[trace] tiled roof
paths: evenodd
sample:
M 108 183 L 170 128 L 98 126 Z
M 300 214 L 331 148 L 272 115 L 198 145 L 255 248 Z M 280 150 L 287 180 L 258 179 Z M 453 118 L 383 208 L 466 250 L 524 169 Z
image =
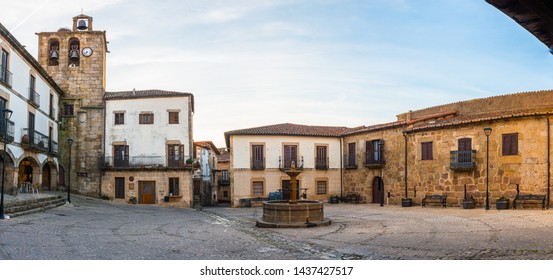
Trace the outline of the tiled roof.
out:
M 346 136 L 361 133 L 369 132 L 392 128 L 402 126 L 406 124 L 406 122 L 402 121 L 397 121 L 395 122 L 386 123 L 368 126 L 362 126 L 354 128 L 352 128 L 342 134 L 341 136 Z
M 230 162 L 230 152 L 229 154 L 228 150 L 223 151 L 225 152 L 221 152 L 221 154 L 217 156 L 217 161 L 220 162 Z
M 314 126 L 285 123 L 281 124 L 271 125 L 237 130 L 225 132 L 225 137 L 228 147 L 230 143 L 229 139 L 231 135 L 269 135 L 292 136 L 304 136 L 327 137 L 339 137 L 350 128 L 345 127 L 321 126 Z
M 156 89 L 150 90 L 136 90 L 128 91 L 106 92 L 105 95 L 105 100 L 118 99 L 132 99 L 140 98 L 163 97 L 187 96 L 192 96 L 192 94 L 190 93 L 171 91 L 160 90 Z

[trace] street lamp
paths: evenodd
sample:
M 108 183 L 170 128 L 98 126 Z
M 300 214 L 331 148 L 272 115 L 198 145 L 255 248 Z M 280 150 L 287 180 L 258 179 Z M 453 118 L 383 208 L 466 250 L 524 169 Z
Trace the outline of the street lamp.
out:
M 75 141 L 71 138 L 68 138 L 67 141 L 69 148 L 69 159 L 68 157 L 69 165 L 69 172 L 68 170 L 69 175 L 67 191 L 67 203 L 71 203 L 70 196 L 71 178 L 71 149 L 72 145 L 74 142 Z
M 485 209 L 488 210 L 490 209 L 489 204 L 489 137 L 492 131 L 492 128 L 486 127 L 488 128 L 484 128 L 484 132 L 486 136 L 486 204 Z
M 2 175 L 2 179 L 0 199 L 0 219 L 9 219 L 9 216 L 5 215 L 4 212 L 4 194 L 5 178 L 6 158 L 6 154 L 7 134 L 7 130 L 8 122 L 12 115 L 13 111 L 12 111 L 8 109 L 3 109 L 5 110 L 2 110 L 4 121 L 3 126 L 4 124 L 3 131 L 4 136 L 3 141 L 4 141 L 3 148 L 3 158 Z
M 379 162 L 380 166 L 380 175 L 379 186 L 381 191 L 380 200 L 380 206 L 383 207 L 384 203 L 384 188 L 382 175 L 383 163 L 383 159 L 382 148 L 384 144 L 382 140 L 381 139 L 378 143 Z

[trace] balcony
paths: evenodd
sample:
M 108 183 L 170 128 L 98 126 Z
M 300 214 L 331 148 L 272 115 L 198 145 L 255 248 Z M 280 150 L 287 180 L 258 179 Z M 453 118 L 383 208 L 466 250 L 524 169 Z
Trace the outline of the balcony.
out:
M 344 165 L 346 169 L 356 169 L 358 168 L 357 163 L 357 158 L 355 157 L 351 157 L 351 159 L 348 155 L 344 155 Z
M 24 149 L 28 149 L 33 150 L 40 152 L 48 152 L 49 147 L 49 138 L 45 135 L 33 129 L 23 128 L 21 132 L 22 137 L 21 141 L 21 145 Z
M 58 154 L 58 143 L 54 141 L 50 141 L 50 143 L 48 153 L 53 156 L 57 156 Z
M 109 156 L 101 157 L 99 163 L 99 167 L 102 169 L 154 169 L 177 168 L 192 168 L 191 163 L 190 165 L 184 164 L 184 160 L 173 159 L 173 160 L 168 159 L 167 164 L 166 165 L 164 156 L 156 155 L 151 155 L 147 156 L 135 156 L 122 158 Z
M 385 162 L 382 154 L 382 158 L 381 155 L 381 154 L 377 152 L 368 152 L 366 153 L 365 162 L 365 167 L 369 168 L 373 168 L 377 169 L 382 168 Z
M 301 170 L 304 166 L 303 156 L 299 156 L 299 160 L 298 158 L 296 163 L 293 159 L 287 159 L 283 160 L 281 156 L 279 156 L 279 168 L 281 171 L 288 170 L 292 169 L 292 163 L 293 161 L 295 165 L 295 169 Z
M 229 172 L 225 170 L 224 172 L 223 170 L 219 178 L 218 183 L 219 186 L 226 185 L 230 185 L 230 179 Z
M 315 169 L 320 170 L 327 170 L 329 167 L 329 158 L 324 158 L 316 157 L 315 160 Z
M 31 104 L 32 105 L 36 107 L 40 107 L 40 96 L 33 88 L 29 88 L 29 101 Z
M 189 159 L 189 157 L 183 157 L 176 155 L 172 156 L 168 156 L 167 159 L 167 163 L 168 167 L 173 168 L 191 168 L 194 166 L 193 165 Z
M 0 65 L 0 82 L 11 88 L 12 86 L 12 84 L 13 76 L 11 72 L 7 70 L 7 68 L 3 66 L 5 65 Z
M 465 151 L 451 151 L 450 154 L 451 161 L 450 162 L 450 169 L 458 171 L 467 171 L 474 170 L 476 167 L 476 150 L 467 150 Z
M 56 112 L 54 107 L 50 106 L 49 115 L 49 117 L 54 119 L 55 121 L 56 116 Z
M 7 132 L 6 130 L 7 142 L 5 143 L 10 143 L 14 141 L 14 134 L 15 126 L 13 121 L 9 121 L 8 119 L 7 126 Z M 4 132 L 5 120 L 0 118 L 0 141 L 4 141 Z
M 252 159 L 251 165 L 251 169 L 254 170 L 261 170 L 265 169 L 265 161 L 264 159 L 260 160 Z

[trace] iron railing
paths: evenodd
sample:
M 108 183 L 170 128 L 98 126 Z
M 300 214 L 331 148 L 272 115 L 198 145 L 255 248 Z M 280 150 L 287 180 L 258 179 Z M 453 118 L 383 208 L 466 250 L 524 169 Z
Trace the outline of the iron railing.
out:
M 350 156 L 346 154 L 345 156 L 344 154 L 344 165 L 346 169 L 356 169 L 357 167 L 357 157 L 348 157 Z
M 21 133 L 22 137 L 21 143 L 24 148 L 28 148 L 33 149 L 40 151 L 47 152 L 49 148 L 49 138 L 45 135 L 35 130 L 36 129 L 23 128 Z
M 316 157 L 315 160 L 315 169 L 321 170 L 325 170 L 329 168 L 329 159 L 327 156 L 326 158 L 320 157 Z
M 12 86 L 13 75 L 5 66 L 0 64 L 0 82 L 4 82 L 3 83 L 11 88 Z
M 40 96 L 33 88 L 29 88 L 29 100 L 31 104 L 37 107 L 40 107 Z
M 5 143 L 10 143 L 14 141 L 15 125 L 13 121 L 8 120 L 7 123 L 7 131 L 6 129 L 7 142 Z M 4 127 L 6 123 L 5 119 L 1 118 L 0 119 L 0 141 L 4 141 Z
M 454 170 L 472 170 L 476 168 L 476 150 L 467 150 L 463 151 L 451 151 L 450 154 L 451 161 L 450 162 L 450 168 Z
M 57 156 L 58 154 L 58 143 L 54 141 L 50 141 L 49 150 L 48 149 L 49 154 L 53 156 Z
M 117 157 L 109 156 L 105 156 L 100 158 L 99 165 L 100 168 L 161 168 L 172 167 L 170 168 L 183 167 L 188 167 L 184 164 L 184 160 L 172 159 L 167 158 L 167 165 L 166 162 L 166 157 L 158 155 L 150 155 L 146 156 Z
M 304 165 L 304 163 L 303 156 L 299 156 L 296 163 L 293 159 L 285 160 L 287 159 L 283 160 L 281 155 L 280 157 L 279 155 L 279 169 L 291 169 L 292 167 L 292 162 L 294 162 L 296 170 L 297 169 L 303 169 Z
M 219 185 L 226 185 L 230 184 L 230 176 L 228 171 L 225 170 L 221 172 L 219 180 Z
M 55 117 L 56 115 L 56 111 L 54 107 L 52 106 L 50 107 L 49 116 L 54 119 L 57 118 Z
M 263 170 L 265 167 L 265 160 L 263 159 L 252 159 L 251 165 L 251 169 L 256 170 Z
M 367 151 L 365 155 L 365 166 L 371 168 L 380 168 L 383 166 L 384 162 L 384 154 L 378 151 Z

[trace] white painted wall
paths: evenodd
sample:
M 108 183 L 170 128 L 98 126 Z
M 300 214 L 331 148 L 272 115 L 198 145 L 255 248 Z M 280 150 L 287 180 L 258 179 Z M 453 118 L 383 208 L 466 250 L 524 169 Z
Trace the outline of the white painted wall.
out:
M 168 140 L 179 140 L 184 146 L 184 152 L 185 158 L 190 158 L 190 146 L 191 136 L 189 135 L 188 120 L 189 116 L 188 107 L 190 96 L 180 96 L 178 97 L 148 98 L 117 100 L 106 100 L 106 156 L 112 156 L 112 150 L 113 142 L 118 141 L 126 141 L 129 146 L 129 156 L 161 156 L 166 157 L 166 146 Z M 142 112 L 153 112 L 154 116 L 154 124 L 139 124 L 139 114 Z M 179 124 L 169 124 L 168 110 L 180 110 L 179 117 Z M 115 111 L 125 111 L 125 125 L 115 125 Z
M 283 143 L 298 143 L 298 156 L 303 156 L 304 164 L 304 168 L 315 168 L 315 145 L 328 145 L 327 151 L 329 159 L 329 168 L 340 168 L 340 138 L 320 137 L 292 136 L 253 136 L 231 135 L 233 158 L 233 168 L 245 168 L 249 169 L 251 166 L 250 160 L 251 156 L 251 143 L 265 143 L 265 160 L 266 168 L 279 168 L 279 156 L 283 156 Z

